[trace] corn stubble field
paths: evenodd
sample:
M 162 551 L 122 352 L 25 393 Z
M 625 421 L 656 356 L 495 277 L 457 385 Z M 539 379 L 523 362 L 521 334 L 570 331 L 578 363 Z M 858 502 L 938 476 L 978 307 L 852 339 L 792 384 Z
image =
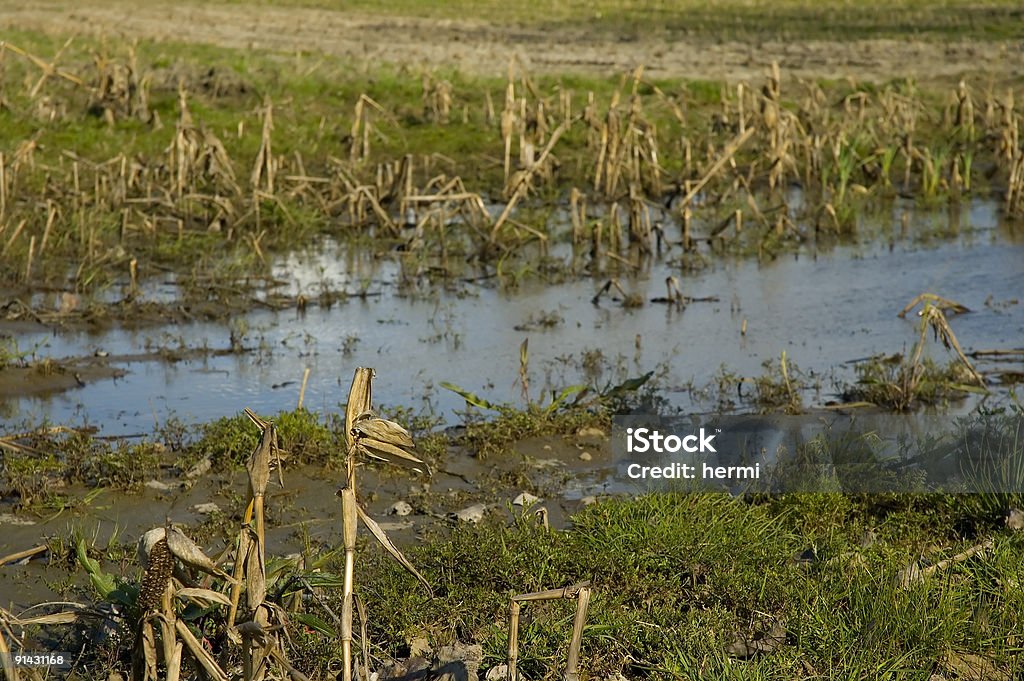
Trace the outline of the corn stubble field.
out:
M 10 29 L 0 43 L 0 309 L 7 330 L 27 322 L 76 329 L 230 317 L 258 306 L 297 310 L 332 305 L 351 293 L 287 294 L 269 272 L 274 257 L 331 238 L 398 264 L 398 290 L 440 289 L 460 277 L 487 277 L 503 288 L 589 277 L 624 306 L 637 305 L 618 282 L 661 260 L 674 263 L 680 276 L 723 262 L 881 238 L 866 216 L 891 215 L 896 200 L 945 209 L 980 199 L 995 201 L 1007 222 L 1024 219 L 1024 169 L 1019 78 L 916 81 L 897 71 L 882 81 L 796 77 L 769 59 L 757 80 L 722 81 L 650 74 L 641 66 L 606 74 L 534 72 L 513 56 L 501 72 L 482 74 L 442 67 L 358 61 L 316 52 L 279 52 Z M 1021 676 L 1024 538 L 1019 495 L 785 495 L 743 498 L 665 493 L 582 506 L 565 529 L 548 528 L 546 509 L 527 503 L 474 525 L 444 522 L 401 548 L 363 508 L 356 477 L 362 465 L 399 464 L 419 481 L 457 455 L 508 457 L 524 438 L 607 433 L 613 412 L 651 407 L 646 379 L 573 402 L 569 390 L 546 406 L 529 400 L 526 344 L 520 378 L 528 406 L 496 405 L 452 385 L 468 402 L 498 414 L 455 435 L 403 414 L 406 428 L 371 411 L 372 371 L 357 369 L 343 414 L 314 414 L 302 408 L 262 417 L 251 412 L 176 434 L 167 429 L 139 443 L 111 442 L 84 430 L 44 424 L 30 432 L 0 433 L 3 495 L 20 514 L 74 508 L 83 501 L 46 496 L 56 479 L 89 490 L 133 490 L 154 470 L 246 471 L 249 493 L 226 515 L 198 527 L 161 525 L 140 538 L 40 537 L 37 551 L 0 558 L 1 569 L 47 555 L 52 603 L 5 602 L 0 610 L 0 653 L 45 649 L 76 650 L 76 678 L 408 678 L 448 674 L 455 678 L 1013 679 Z M 589 15 L 597 35 L 654 30 L 711 38 L 817 40 L 872 36 L 1000 40 L 1021 14 L 1011 5 L 895 3 L 891 8 L 836 6 L 832 33 L 809 4 L 788 1 L 763 17 L 745 4 L 646 7 L 603 2 L 588 15 L 574 3 L 553 3 L 549 17 L 531 24 L 529 6 L 502 2 L 503 19 L 552 33 Z M 903 312 L 920 311 L 917 342 L 894 362 L 868 362 L 848 401 L 899 412 L 994 388 L 963 351 L 947 319 L 963 310 L 959 304 L 925 291 Z M 266 529 L 276 518 L 266 492 L 296 464 L 317 464 L 339 482 L 336 542 L 282 556 L 267 553 Z M 777 372 L 756 383 L 764 411 L 802 411 L 785 352 Z M 448 21 L 470 7 L 365 2 L 357 11 Z M 987 415 L 994 440 L 1021 458 L 1020 403 Z M 10 334 L 0 337 L 0 366 L 60 372 L 59 365 L 29 356 Z M 925 356 L 930 337 L 950 351 L 950 366 L 940 368 Z M 49 678 L 3 658 L 7 679 Z M 174 300 L 150 298 L 146 286 L 171 277 Z M 672 277 L 665 301 L 681 308 L 690 302 Z M 672 12 L 693 11 L 687 31 L 664 19 Z M 279 10 L 318 3 L 265 3 Z M 225 545 L 214 559 L 202 546 Z

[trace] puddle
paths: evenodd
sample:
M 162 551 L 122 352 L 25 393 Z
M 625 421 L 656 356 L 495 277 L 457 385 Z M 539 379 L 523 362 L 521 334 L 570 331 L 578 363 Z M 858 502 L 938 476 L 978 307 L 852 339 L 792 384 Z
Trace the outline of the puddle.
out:
M 763 361 L 777 359 L 782 351 L 804 371 L 820 377 L 821 391 L 806 400 L 817 405 L 835 397 L 835 383 L 854 379 L 852 360 L 907 349 L 916 337 L 916 319 L 898 319 L 897 312 L 920 292 L 932 292 L 967 305 L 972 311 L 950 321 L 965 350 L 1019 347 L 1024 336 L 1024 293 L 1024 236 L 999 221 L 996 205 L 978 201 L 949 226 L 947 213 L 918 214 L 903 232 L 895 216 L 890 240 L 874 238 L 871 246 L 846 246 L 782 256 L 771 262 L 716 257 L 709 269 L 687 274 L 665 262 L 656 262 L 642 275 L 619 278 L 627 292 L 649 299 L 665 295 L 665 277 L 676 274 L 687 297 L 717 297 L 717 302 L 695 302 L 682 311 L 654 303 L 627 309 L 607 296 L 597 305 L 590 302 L 607 277 L 582 278 L 556 284 L 529 283 L 509 293 L 498 290 L 493 280 L 460 281 L 453 291 L 411 296 L 398 288 L 399 265 L 393 260 L 349 256 L 337 246 L 293 255 L 277 264 L 275 276 L 287 280 L 292 291 L 315 295 L 320 286 L 374 294 L 306 312 L 256 310 L 229 323 L 191 323 L 128 331 L 18 334 L 18 345 L 52 357 L 89 357 L 107 352 L 124 374 L 52 396 L 24 396 L 0 402 L 3 422 L 88 422 L 109 435 L 144 433 L 174 416 L 188 423 L 236 414 L 245 406 L 267 414 L 296 406 L 304 369 L 311 369 L 304 404 L 312 410 L 337 410 L 356 366 L 376 367 L 375 399 L 382 404 L 423 408 L 455 423 L 464 401 L 438 384 L 448 381 L 494 401 L 520 402 L 519 345 L 529 336 L 530 388 L 534 400 L 556 388 L 593 379 L 602 386 L 664 366 L 668 400 L 686 409 L 707 409 L 688 387 L 707 385 L 722 366 L 743 376 L 761 375 Z M 159 347 L 181 350 L 181 361 L 132 360 Z M 243 336 L 244 354 L 226 354 L 232 331 Z M 551 327 L 536 323 L 542 316 L 558 322 Z

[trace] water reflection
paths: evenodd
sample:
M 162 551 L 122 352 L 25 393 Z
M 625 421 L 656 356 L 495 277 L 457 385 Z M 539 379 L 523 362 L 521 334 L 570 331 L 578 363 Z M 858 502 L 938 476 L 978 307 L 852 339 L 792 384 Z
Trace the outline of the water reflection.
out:
M 321 290 L 367 291 L 374 295 L 300 313 L 258 309 L 228 324 L 199 322 L 142 330 L 115 330 L 102 333 L 26 334 L 17 339 L 21 348 L 44 343 L 49 356 L 87 356 L 100 349 L 113 355 L 140 353 L 147 348 L 227 348 L 233 331 L 252 352 L 176 362 L 130 361 L 125 378 L 100 382 L 47 399 L 23 399 L 4 405 L 4 420 L 89 421 L 112 433 L 146 432 L 173 415 L 189 422 L 237 413 L 244 405 L 266 413 L 294 407 L 305 367 L 312 369 L 304 403 L 311 409 L 335 410 L 357 365 L 377 368 L 376 399 L 385 404 L 425 408 L 451 421 L 464 405 L 460 397 L 438 387 L 446 380 L 497 401 L 519 401 L 519 344 L 528 336 L 533 398 L 555 388 L 586 380 L 611 381 L 662 367 L 670 401 L 702 409 L 689 386 L 707 384 L 723 365 L 742 375 L 758 375 L 763 362 L 785 352 L 800 368 L 819 377 L 824 401 L 837 383 L 853 379 L 851 360 L 909 348 L 915 336 L 915 320 L 895 316 L 914 295 L 927 291 L 955 299 L 973 310 L 951 322 L 965 349 L 1020 347 L 1024 332 L 1024 307 L 1016 302 L 1024 292 L 1024 241 L 1009 225 L 999 223 L 997 205 L 981 201 L 961 210 L 912 214 L 913 228 L 902 234 L 906 206 L 895 208 L 889 236 L 866 246 L 837 245 L 762 262 L 722 258 L 700 272 L 683 272 L 668 262 L 654 262 L 644 274 L 622 279 L 626 290 L 647 300 L 664 294 L 666 276 L 679 276 L 684 296 L 717 298 L 717 302 L 694 303 L 682 311 L 654 303 L 628 309 L 607 298 L 596 306 L 590 301 L 606 277 L 576 278 L 553 285 L 528 281 L 512 292 L 501 291 L 493 278 L 459 280 L 449 290 L 404 288 L 398 258 L 380 258 L 335 244 L 292 254 L 275 264 L 274 275 L 290 293 L 315 297 Z M 174 282 L 162 282 L 144 295 L 160 298 Z

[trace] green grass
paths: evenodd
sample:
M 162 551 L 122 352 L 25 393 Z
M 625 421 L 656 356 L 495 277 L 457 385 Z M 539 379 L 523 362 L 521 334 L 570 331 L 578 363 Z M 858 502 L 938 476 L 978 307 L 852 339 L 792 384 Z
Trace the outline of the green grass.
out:
M 545 530 L 527 510 L 493 513 L 479 526 L 429 524 L 404 551 L 435 588 L 431 599 L 376 545 L 358 548 L 356 587 L 367 608 L 371 650 L 377 656 L 406 656 L 409 640 L 423 637 L 435 648 L 458 641 L 482 645 L 485 669 L 503 662 L 507 646 L 507 607 L 510 596 L 590 580 L 594 590 L 582 654 L 584 678 L 602 678 L 621 671 L 627 678 L 809 679 L 813 678 L 928 679 L 937 668 L 948 673 L 973 660 L 1012 677 L 1024 671 L 1014 635 L 1023 623 L 1024 535 L 1003 525 L 1006 510 L 1024 505 L 1021 494 L 793 494 L 740 497 L 664 492 L 629 498 L 605 499 L 574 514 L 566 530 Z M 87 431 L 40 437 L 26 443 L 62 456 L 4 456 L 5 489 L 13 476 L 68 476 L 92 486 L 127 485 L 172 464 L 209 456 L 215 473 L 235 469 L 256 444 L 255 427 L 242 415 L 209 423 L 195 432 L 171 422 L 150 441 L 132 445 L 95 440 Z M 324 585 L 294 618 L 305 625 L 319 620 L 322 633 L 298 625 L 291 630 L 291 658 L 311 677 L 323 677 L 339 655 L 330 612 L 340 612 L 340 591 L 333 587 L 342 568 L 338 552 L 307 547 L 306 579 Z M 508 410 L 491 422 L 474 425 L 458 444 L 442 433 L 417 437 L 432 464 L 443 460 L 453 443 L 476 452 L 489 445 L 496 456 L 524 436 L 571 433 L 595 415 L 565 410 L 545 417 Z M 520 632 L 521 667 L 526 679 L 557 679 L 564 664 L 572 618 L 571 602 L 526 604 Z M 340 447 L 339 420 L 300 410 L 274 415 L 288 466 L 311 462 L 330 464 Z M 916 561 L 922 569 L 990 538 L 994 549 L 956 563 L 907 588 L 898 585 L 902 572 Z M 107 563 L 101 569 L 134 585 L 128 538 L 91 554 Z M 268 557 L 273 572 L 268 591 L 274 600 L 295 587 L 293 564 Z M 740 660 L 739 649 L 776 626 L 786 633 L 769 649 Z M 214 612 L 190 615 L 216 649 L 225 643 Z M 216 519 L 191 530 L 211 542 L 231 531 Z M 1013 434 L 996 428 L 971 446 L 1003 448 Z M 401 410 L 396 417 L 417 431 L 435 425 Z
M 949 498 L 901 499 L 890 505 L 838 496 L 791 495 L 758 505 L 720 496 L 664 494 L 604 502 L 579 512 L 566 532 L 547 532 L 526 516 L 511 526 L 489 525 L 459 530 L 452 535 L 411 549 L 410 558 L 433 583 L 439 597 L 430 600 L 381 552 L 358 568 L 359 591 L 367 601 L 371 639 L 392 654 L 400 654 L 405 640 L 424 635 L 435 647 L 458 640 L 483 643 L 486 668 L 505 661 L 508 599 L 513 594 L 558 587 L 589 578 L 596 589 L 584 635 L 584 675 L 592 679 L 622 671 L 629 678 L 924 678 L 947 652 L 981 654 L 1005 670 L 1021 671 L 1010 635 L 1019 628 L 1024 600 L 1012 583 L 1019 578 L 1024 539 L 988 524 L 983 531 L 997 536 L 993 554 L 960 564 L 906 591 L 894 585 L 898 574 L 928 545 L 932 560 L 951 555 L 975 541 L 952 530 L 957 514 Z M 564 665 L 572 614 L 570 603 L 526 604 L 526 625 L 521 632 L 522 669 L 526 679 L 556 678 Z M 737 637 L 766 632 L 776 620 L 784 623 L 786 638 L 777 650 L 741 662 L 725 652 Z M 868 528 L 877 534 L 877 543 L 862 549 L 860 541 Z

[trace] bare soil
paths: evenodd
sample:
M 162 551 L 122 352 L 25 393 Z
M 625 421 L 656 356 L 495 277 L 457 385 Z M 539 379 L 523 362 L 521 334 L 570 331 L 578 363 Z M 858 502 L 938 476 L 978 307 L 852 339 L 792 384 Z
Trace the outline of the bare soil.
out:
M 79 358 L 65 361 L 45 361 L 38 365 L 23 367 L 8 367 L 0 371 L 0 400 L 31 396 L 43 397 L 67 391 L 91 382 L 121 377 L 125 374 L 124 370 L 109 366 L 94 358 Z
M 614 37 L 583 24 L 555 29 L 506 25 L 475 19 L 452 20 L 374 15 L 322 9 L 259 7 L 210 3 L 204 5 L 86 0 L 74 3 L 46 1 L 29 3 L 12 0 L 0 0 L 0 30 L 27 29 L 53 33 L 149 39 L 285 52 L 318 52 L 373 63 L 388 62 L 424 68 L 453 67 L 468 72 L 492 75 L 503 74 L 513 55 L 533 73 L 614 73 L 643 64 L 651 76 L 738 81 L 760 79 L 774 59 L 789 76 L 882 82 L 899 76 L 924 81 L 950 81 L 971 76 L 994 85 L 1019 78 L 1024 69 L 1024 45 L 1016 43 L 976 41 L 822 40 L 747 42 L 715 42 L 702 38 L 675 40 L 660 35 Z
M 41 552 L 16 563 L 6 557 L 67 534 L 69 528 L 77 528 L 101 547 L 114 537 L 129 543 L 151 528 L 162 526 L 167 518 L 191 528 L 188 533 L 218 555 L 233 528 L 242 520 L 240 505 L 249 482 L 243 470 L 207 473 L 193 479 L 181 474 L 152 480 L 133 491 L 107 490 L 91 501 L 86 501 L 91 490 L 81 486 L 65 487 L 58 479 L 48 491 L 67 496 L 67 513 L 54 513 L 52 507 L 20 509 L 9 500 L 0 499 L 0 601 L 6 605 L 13 601 L 19 607 L 55 599 L 52 583 L 55 577 L 72 578 L 88 589 L 83 570 L 70 577 L 63 569 L 72 569 L 74 558 Z M 526 439 L 515 446 L 518 455 L 483 461 L 457 449 L 450 450 L 445 466 L 428 479 L 414 479 L 372 466 L 362 468 L 360 484 L 363 504 L 393 540 L 403 546 L 414 543 L 419 535 L 445 533 L 460 523 L 451 514 L 474 504 L 485 505 L 484 517 L 508 517 L 524 511 L 510 504 L 521 491 L 530 490 L 544 497 L 537 505 L 547 509 L 551 527 L 566 527 L 568 517 L 587 502 L 571 499 L 565 484 L 569 479 L 603 480 L 614 473 L 607 438 L 589 436 L 565 437 L 551 436 Z M 337 512 L 342 473 L 335 469 L 307 465 L 285 468 L 282 488 L 275 473 L 267 494 L 267 551 L 274 556 L 303 550 L 307 541 L 319 547 L 336 546 L 340 540 Z M 407 501 L 413 510 L 408 516 L 393 515 L 388 509 L 398 500 Z M 591 452 L 593 459 L 583 463 L 578 456 L 584 450 Z

